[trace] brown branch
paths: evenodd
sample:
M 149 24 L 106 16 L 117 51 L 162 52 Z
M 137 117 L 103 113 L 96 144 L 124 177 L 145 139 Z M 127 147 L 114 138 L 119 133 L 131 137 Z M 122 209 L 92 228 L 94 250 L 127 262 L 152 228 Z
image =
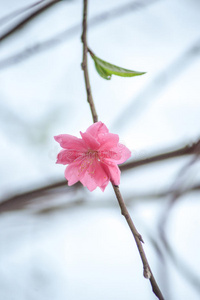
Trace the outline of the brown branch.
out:
M 25 192 L 17 194 L 13 196 L 1 199 L 0 208 L 0 213 L 4 206 L 7 211 L 7 205 L 12 209 L 16 206 L 20 208 L 22 204 L 20 204 L 23 199 L 27 199 L 29 201 L 38 197 L 46 195 L 49 191 L 53 190 L 57 190 L 63 187 L 68 187 L 65 179 L 61 181 L 57 182 L 44 186 Z M 183 147 L 180 147 L 173 151 L 160 153 L 162 154 L 153 155 L 147 158 L 139 160 L 134 160 L 128 163 L 126 163 L 120 166 L 120 169 L 122 172 L 145 165 L 156 162 L 181 156 L 194 154 L 195 147 L 200 141 L 198 141 L 190 145 L 187 145 Z M 150 195 L 149 198 L 161 197 L 165 196 L 170 193 L 170 191 L 166 191 L 160 194 Z M 187 191 L 199 190 L 200 186 L 198 184 Z M 148 197 L 146 195 L 138 196 L 142 198 Z M 5 204 L 9 202 L 10 204 Z M 77 187 L 78 189 L 78 184 Z
M 152 287 L 152 289 L 155 294 L 160 300 L 164 300 L 164 298 L 158 286 L 151 270 L 145 254 L 144 250 L 142 246 L 143 241 L 142 237 L 138 232 L 129 214 L 123 199 L 120 192 L 119 187 L 113 185 L 113 188 L 120 207 L 121 209 L 122 214 L 125 218 L 133 235 L 140 255 L 143 265 L 143 274 L 145 278 L 149 279 Z M 86 0 L 82 0 L 84 1 L 83 14 L 83 30 L 82 34 L 83 52 L 83 57 L 82 68 L 84 72 L 85 84 L 87 95 L 87 99 L 89 103 L 93 119 L 93 122 L 97 122 L 98 120 L 93 99 L 92 97 L 90 84 L 88 72 L 87 61 L 87 54 L 88 50 L 87 41 L 87 9 L 88 1 Z
M 187 68 L 197 59 L 199 59 L 200 51 L 200 35 L 194 43 L 185 50 L 174 60 L 156 75 L 150 83 L 143 88 L 139 94 L 135 97 L 130 102 L 124 109 L 122 109 L 112 125 L 113 127 L 121 130 L 124 129 L 129 121 L 133 127 L 133 122 L 136 122 L 137 118 L 142 115 L 144 111 L 161 92 L 169 83 L 176 79 L 178 75 L 179 75 Z M 121 120 L 123 116 L 127 116 L 122 123 Z
M 143 265 L 143 274 L 146 279 L 149 279 L 152 287 L 152 289 L 155 294 L 160 300 L 164 300 L 164 298 L 160 290 L 154 277 L 150 267 L 143 248 L 142 243 L 144 243 L 142 237 L 138 232 L 135 226 L 127 209 L 121 194 L 118 186 L 113 185 L 113 188 L 120 207 L 121 209 L 121 213 L 125 218 L 133 235 L 139 252 Z
M 134 161 L 134 160 L 119 167 L 123 171 L 138 167 L 152 163 L 162 161 L 168 159 L 174 158 L 182 156 L 196 154 L 198 150 L 197 146 L 199 145 L 200 147 L 200 139 L 195 142 L 182 147 L 178 147 L 177 149 L 170 151 L 165 152 L 158 154 L 152 155 L 146 158 L 137 160 Z
M 87 92 L 87 100 L 90 106 L 91 111 L 94 123 L 98 121 L 98 118 L 95 107 L 91 91 L 91 88 L 89 78 L 87 63 L 87 54 L 88 50 L 87 41 L 87 0 L 84 0 L 83 20 L 82 26 L 83 28 L 82 37 L 81 37 L 83 45 L 83 54 L 82 67 L 84 74 L 85 84 Z
M 52 47 L 57 45 L 65 40 L 70 37 L 79 32 L 80 28 L 80 24 L 76 24 L 70 28 L 63 31 L 59 33 L 45 41 L 36 44 L 30 47 L 26 47 L 26 49 L 22 50 L 17 53 L 6 58 L 0 61 L 0 69 L 8 67 L 12 65 L 20 62 L 26 59 L 43 51 L 48 50 Z M 93 17 L 89 20 L 89 26 L 97 26 L 103 22 L 111 20 L 109 19 L 120 17 L 125 14 L 133 11 L 137 11 L 139 9 L 144 8 L 160 0 L 152 0 L 150 1 L 130 1 L 129 3 L 123 4 L 111 10 L 106 11 L 97 15 Z
M 15 25 L 11 28 L 1 35 L 0 36 L 0 40 L 1 42 L 17 31 L 21 29 L 25 25 L 39 15 L 52 6 L 57 3 L 61 1 L 62 0 L 50 0 L 50 1 L 39 7 L 38 9 L 26 16 Z
M 30 204 L 31 200 L 34 200 L 34 203 L 36 203 L 36 199 L 43 197 L 43 198 L 47 197 L 53 193 L 57 195 L 65 193 L 69 191 L 68 186 L 66 180 L 56 183 L 58 184 L 53 184 L 45 186 L 41 188 L 13 195 L 13 196 L 2 199 L 0 203 L 0 213 L 4 212 L 9 211 L 19 210 L 25 208 Z M 156 193 L 150 193 L 152 192 L 144 193 L 136 193 L 129 195 L 126 199 L 127 203 L 138 200 L 139 201 L 147 199 L 159 199 L 170 195 L 173 193 L 179 194 L 181 196 L 193 192 L 200 192 L 200 184 L 197 184 L 187 188 L 183 191 L 175 190 L 164 190 L 160 192 Z M 74 187 L 74 191 L 78 190 L 83 186 L 78 182 Z M 72 188 L 70 186 L 70 191 Z
M 32 4 L 16 10 L 1 18 L 0 21 L 0 26 L 3 23 L 10 21 L 11 19 L 16 17 L 30 9 L 40 4 L 46 0 L 41 0 L 36 2 L 35 2 Z
M 164 238 L 165 233 L 165 229 L 169 214 L 172 208 L 176 202 L 185 191 L 185 182 L 186 180 L 185 175 L 194 164 L 198 161 L 200 153 L 200 139 L 198 142 L 193 144 L 193 151 L 194 155 L 192 157 L 179 171 L 175 180 L 173 184 L 172 183 L 171 191 L 173 191 L 171 194 L 171 198 L 167 205 L 168 206 L 164 208 L 163 213 L 160 219 L 159 226 L 161 238 L 163 237 Z

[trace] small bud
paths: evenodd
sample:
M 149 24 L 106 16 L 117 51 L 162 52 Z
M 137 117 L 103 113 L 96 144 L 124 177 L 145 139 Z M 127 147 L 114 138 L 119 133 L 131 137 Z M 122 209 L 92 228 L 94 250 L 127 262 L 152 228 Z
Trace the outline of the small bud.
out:
M 146 279 L 150 279 L 151 277 L 151 272 L 148 266 L 147 266 L 144 268 L 143 275 Z

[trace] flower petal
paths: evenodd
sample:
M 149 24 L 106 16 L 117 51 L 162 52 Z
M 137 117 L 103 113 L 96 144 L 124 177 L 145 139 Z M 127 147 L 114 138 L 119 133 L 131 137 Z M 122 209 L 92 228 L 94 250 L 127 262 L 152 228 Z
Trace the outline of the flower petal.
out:
M 61 164 L 65 165 L 71 163 L 79 157 L 81 156 L 82 158 L 83 154 L 83 153 L 79 151 L 66 149 L 64 149 L 60 151 L 57 156 L 57 162 L 55 163 L 60 164 Z
M 104 192 L 105 189 L 110 181 L 109 178 L 101 187 L 100 185 L 100 189 Z
M 99 150 L 108 150 L 106 149 L 110 150 L 112 148 L 117 147 L 119 140 L 119 136 L 116 134 L 110 133 L 106 133 L 108 134 L 99 134 L 98 139 L 98 140 L 101 145 L 99 148 Z
M 104 159 L 107 159 L 111 161 L 112 162 L 117 163 L 116 161 L 121 159 L 121 154 L 116 151 L 118 151 L 117 146 L 115 152 L 113 149 L 115 149 L 114 147 L 112 150 L 105 151 L 107 150 L 102 151 L 98 151 L 99 155 L 101 161 L 104 161 Z
M 119 153 L 121 157 L 122 158 L 118 159 L 115 160 L 117 164 L 121 164 L 127 160 L 127 159 L 131 157 L 131 152 L 127 147 L 122 144 L 119 143 L 117 147 L 118 149 L 118 153 Z
M 85 151 L 87 149 L 85 144 L 83 140 L 74 136 L 67 134 L 60 134 L 62 135 L 55 136 L 54 139 L 59 143 L 62 148 L 67 149 L 74 149 L 78 151 Z
M 120 171 L 117 165 L 127 160 L 131 155 L 131 153 L 127 147 L 119 143 L 119 135 L 110 133 L 108 129 L 102 122 L 97 122 L 89 127 L 85 133 L 80 132 L 82 139 L 66 134 L 62 134 L 54 137 L 57 142 L 64 148 L 57 156 L 57 163 L 64 164 L 64 165 L 69 164 L 64 172 L 69 185 L 72 185 L 78 181 L 79 181 L 91 191 L 93 191 L 96 187 L 100 187 L 103 192 L 110 181 L 115 185 L 119 185 L 120 181 Z
M 86 132 L 84 133 L 80 132 L 82 138 L 86 145 L 87 145 L 88 149 L 97 150 L 99 148 L 100 144 L 92 135 Z
M 120 176 L 121 172 L 119 168 L 116 164 L 109 161 L 108 160 L 104 160 L 104 167 L 107 172 L 108 176 L 110 177 L 110 181 L 115 185 L 119 185 L 120 183 Z
M 99 152 L 99 155 L 101 159 L 102 160 L 106 159 L 106 160 L 117 164 L 121 164 L 127 160 L 131 155 L 131 153 L 129 149 L 125 146 L 121 144 L 118 144 L 117 147 L 115 147 L 108 151 L 104 150 L 104 151 Z
M 81 180 L 80 180 L 82 184 L 86 187 L 91 191 L 95 190 L 97 187 L 98 186 L 94 179 L 94 177 L 93 179 L 87 171 Z
M 70 163 L 67 167 L 65 171 L 65 177 L 68 181 L 68 185 L 70 186 L 81 180 L 85 173 L 87 168 L 85 167 L 83 167 L 84 161 L 83 159 L 78 159 L 72 163 Z
M 108 128 L 105 125 L 105 124 L 100 121 L 98 122 L 97 122 L 91 125 L 86 131 L 86 133 L 88 133 L 94 137 L 97 138 L 99 134 L 104 134 L 109 132 Z
M 101 162 L 95 159 L 88 165 L 88 167 L 84 175 L 80 181 L 81 181 L 84 186 L 85 186 L 91 191 L 93 190 L 98 186 L 104 190 L 108 183 L 110 178 L 104 167 Z

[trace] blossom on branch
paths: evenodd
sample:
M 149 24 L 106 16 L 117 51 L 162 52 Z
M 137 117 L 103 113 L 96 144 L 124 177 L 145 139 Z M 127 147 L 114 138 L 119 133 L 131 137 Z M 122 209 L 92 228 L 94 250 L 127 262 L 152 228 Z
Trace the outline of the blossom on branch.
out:
M 63 149 L 59 153 L 57 157 L 57 163 L 59 164 L 68 165 L 65 171 L 65 176 L 68 181 L 69 187 L 79 181 L 91 191 L 99 187 L 104 191 L 110 180 L 115 185 L 119 185 L 120 181 L 120 171 L 117 165 L 126 161 L 131 155 L 130 150 L 125 146 L 119 143 L 119 136 L 116 134 L 110 133 L 107 127 L 101 122 L 97 122 L 90 126 L 85 133 L 80 132 L 82 138 L 78 138 L 74 136 L 66 134 L 62 134 L 54 137 Z

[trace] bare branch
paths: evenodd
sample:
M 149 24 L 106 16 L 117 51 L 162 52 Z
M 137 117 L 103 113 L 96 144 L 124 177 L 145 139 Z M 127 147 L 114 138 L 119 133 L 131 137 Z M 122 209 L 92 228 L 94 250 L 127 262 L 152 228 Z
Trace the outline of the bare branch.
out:
M 179 171 L 177 175 L 176 179 L 171 188 L 171 196 L 170 200 L 164 210 L 162 215 L 160 219 L 160 227 L 159 225 L 160 230 L 160 234 L 161 238 L 164 238 L 165 234 L 165 226 L 170 212 L 172 208 L 175 203 L 185 191 L 185 180 L 184 175 L 187 174 L 188 170 L 196 163 L 199 158 L 200 152 L 200 139 L 198 142 L 193 144 L 193 152 L 194 154 L 190 161 L 185 164 Z
M 38 9 L 26 16 L 15 25 L 7 31 L 1 35 L 0 36 L 0 40 L 1 42 L 17 31 L 21 29 L 25 25 L 39 15 L 52 6 L 57 3 L 61 1 L 62 0 L 50 0 L 50 1 L 39 7 Z
M 130 216 L 123 199 L 118 186 L 113 185 L 113 188 L 120 207 L 122 215 L 124 216 L 134 237 L 137 246 L 143 265 L 143 274 L 145 278 L 149 279 L 152 287 L 152 289 L 155 294 L 160 300 L 164 300 L 164 298 L 158 286 L 151 270 L 148 262 L 143 248 L 142 243 L 144 243 L 142 237 L 138 232 Z M 87 99 L 89 103 L 93 119 L 93 122 L 97 122 L 98 118 L 96 112 L 95 107 L 92 96 L 91 91 L 90 83 L 88 74 L 87 59 L 88 46 L 87 45 L 87 7 L 88 1 L 86 0 L 82 0 L 84 1 L 83 16 L 83 30 L 82 34 L 83 50 L 83 57 L 82 68 L 84 72 L 85 84 L 87 95 Z
M 40 53 L 40 52 L 48 50 L 57 45 L 63 42 L 67 39 L 71 37 L 75 34 L 79 34 L 81 24 L 76 24 L 70 28 L 63 31 L 57 34 L 51 38 L 41 43 L 38 43 L 32 46 L 20 51 L 19 52 L 4 59 L 0 60 L 0 69 L 5 68 L 29 58 L 36 54 Z M 117 7 L 111 10 L 106 11 L 93 17 L 89 21 L 89 25 L 90 27 L 99 25 L 103 22 L 108 21 L 112 19 L 120 17 L 125 14 L 144 8 L 160 0 L 150 0 L 148 1 L 130 1 L 130 2 Z
M 127 209 L 121 194 L 118 186 L 113 186 L 113 188 L 120 207 L 121 208 L 121 212 L 122 214 L 125 218 L 134 237 L 143 265 L 143 274 L 146 279 L 149 279 L 152 287 L 152 289 L 155 294 L 160 300 L 164 300 L 164 298 L 160 290 L 154 277 L 150 267 L 143 248 L 142 243 L 144 243 L 142 237 L 138 232 L 135 226 Z
M 88 50 L 87 41 L 87 1 L 84 0 L 83 20 L 82 26 L 83 30 L 81 40 L 82 38 L 83 48 L 83 54 L 82 67 L 84 74 L 85 83 L 87 95 L 87 100 L 90 106 L 91 112 L 93 119 L 93 121 L 94 123 L 98 121 L 98 117 L 96 111 L 92 95 L 91 90 L 90 82 L 89 77 L 87 63 L 87 54 Z
M 165 87 L 171 82 L 192 63 L 194 63 L 195 59 L 198 59 L 200 54 L 200 35 L 195 42 L 190 46 L 182 53 L 171 63 L 156 75 L 148 85 L 135 97 L 132 100 L 123 110 L 122 109 L 112 125 L 112 127 L 117 128 L 117 130 L 121 130 L 125 128 L 130 121 L 133 126 L 133 122 L 135 122 L 140 115 L 144 113 L 145 108 L 147 108 L 151 102 L 162 90 Z M 120 122 L 122 116 L 126 116 L 124 122 Z
M 198 144 L 200 147 L 200 140 L 196 140 L 198 141 L 191 144 L 187 144 L 186 146 L 180 147 L 172 151 L 169 151 L 158 154 L 153 155 L 143 159 L 133 161 L 125 164 L 120 167 L 121 170 L 123 171 L 138 167 L 152 163 L 169 159 L 173 158 L 187 155 L 191 155 L 197 153 L 197 149 Z
M 23 13 L 32 8 L 40 4 L 46 0 L 41 0 L 36 2 L 35 2 L 32 4 L 22 8 L 16 10 L 5 16 L 0 19 L 0 25 L 9 21 L 17 16 L 18 16 Z
M 200 140 L 195 143 L 181 147 L 180 147 L 173 151 L 160 153 L 160 154 L 150 156 L 147 158 L 139 160 L 134 160 L 128 163 L 124 164 L 120 166 L 120 171 L 124 172 L 128 170 L 152 163 L 181 156 L 194 154 L 195 149 L 196 145 L 200 144 Z M 58 190 L 63 187 L 64 189 L 68 187 L 66 180 L 61 181 L 57 182 L 51 184 L 22 193 L 16 194 L 13 196 L 1 199 L 0 207 L 0 211 L 4 210 L 3 207 L 7 207 L 7 204 L 3 204 L 10 202 L 9 206 L 10 206 L 12 210 L 15 206 L 21 207 L 20 203 L 25 199 L 28 201 L 47 194 L 50 190 Z M 170 191 L 166 191 L 155 195 L 149 195 L 149 197 L 161 197 L 165 196 L 170 193 Z M 191 188 L 191 190 L 199 190 L 200 188 L 198 185 Z M 134 196 L 143 198 L 147 197 L 146 195 Z M 76 187 L 78 188 L 80 185 L 77 184 Z

